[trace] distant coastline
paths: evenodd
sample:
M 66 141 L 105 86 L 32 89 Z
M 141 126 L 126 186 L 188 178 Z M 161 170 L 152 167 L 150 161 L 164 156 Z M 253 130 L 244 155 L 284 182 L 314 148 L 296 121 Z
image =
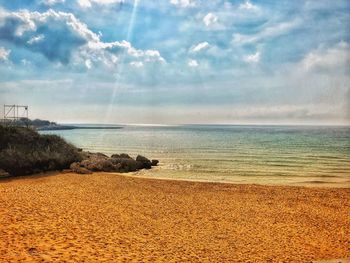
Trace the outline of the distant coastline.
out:
M 27 118 L 21 118 L 17 120 L 2 120 L 2 124 L 6 126 L 28 127 L 34 128 L 35 130 L 42 131 L 68 130 L 81 129 L 99 129 L 97 130 L 106 129 L 120 129 L 124 127 L 120 126 L 100 125 L 93 124 L 89 125 L 70 125 L 58 124 L 58 123 L 46 120 L 36 119 L 32 120 Z
M 121 129 L 124 127 L 118 126 L 80 126 L 62 125 L 52 125 L 50 126 L 38 127 L 37 130 L 40 131 L 66 130 L 83 129 L 92 129 L 97 130 L 106 129 L 110 130 L 115 129 Z

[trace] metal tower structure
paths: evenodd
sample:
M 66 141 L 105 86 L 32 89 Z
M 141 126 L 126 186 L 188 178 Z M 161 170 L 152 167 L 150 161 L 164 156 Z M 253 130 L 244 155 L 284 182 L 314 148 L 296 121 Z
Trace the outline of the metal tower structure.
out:
M 5 124 L 17 124 L 19 120 L 24 119 L 28 120 L 28 106 L 22 105 L 6 105 L 5 103 L 4 108 L 4 116 L 3 120 Z

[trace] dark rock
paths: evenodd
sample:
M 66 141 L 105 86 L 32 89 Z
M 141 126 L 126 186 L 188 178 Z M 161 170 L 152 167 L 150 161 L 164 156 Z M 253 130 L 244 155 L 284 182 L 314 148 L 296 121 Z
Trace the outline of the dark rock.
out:
M 142 164 L 142 168 L 149 169 L 150 169 L 152 165 L 151 166 L 151 161 L 147 158 L 143 156 L 139 155 L 136 157 L 136 161 Z
M 115 172 L 121 172 L 122 165 L 119 163 L 114 165 Z
M 89 170 L 84 167 L 81 167 L 75 171 L 76 173 L 81 174 L 90 174 L 93 172 Z
M 71 164 L 70 167 L 71 170 L 75 170 L 75 169 L 80 167 L 80 163 L 76 162 L 75 162 Z
M 137 156 L 136 160 L 124 153 L 120 154 L 113 154 L 110 158 L 104 154 L 98 153 L 82 152 L 83 157 L 83 161 L 74 163 L 70 166 L 71 170 L 80 173 L 85 173 L 86 170 L 95 172 L 99 171 L 108 172 L 133 172 L 142 169 L 150 169 L 152 165 L 151 161 L 145 157 L 140 155 Z M 157 165 L 158 161 L 153 159 L 153 164 Z
M 4 177 L 9 176 L 9 173 L 2 169 L 0 169 L 0 177 Z
M 122 163 L 122 161 L 126 160 L 130 160 L 128 159 L 126 159 L 118 157 L 111 157 L 110 160 L 114 166 L 115 165 Z
M 152 160 L 151 161 L 151 165 L 153 166 L 157 166 L 159 162 L 159 161 L 154 159 Z
M 88 169 L 84 167 L 83 167 L 79 164 L 81 163 L 75 162 L 70 165 L 70 168 L 73 172 L 81 174 L 91 174 L 92 172 Z
M 129 155 L 125 153 L 120 153 L 122 154 L 114 154 L 110 157 L 113 158 L 118 158 L 129 159 L 133 159 L 133 158 L 129 156 Z
M 92 156 L 95 156 L 99 158 L 110 158 L 108 156 L 102 153 L 98 153 L 100 152 L 96 153 L 92 153 Z
M 138 162 L 131 158 L 111 158 L 111 162 L 116 166 L 114 167 L 118 167 L 118 172 L 131 172 L 136 171 L 140 169 L 142 169 L 142 164 Z
M 116 170 L 113 164 L 110 160 L 103 160 L 98 162 L 95 169 L 98 170 L 100 170 L 106 172 L 111 172 Z
M 121 172 L 133 172 L 142 169 L 140 163 L 132 159 L 125 159 L 121 164 Z
M 129 154 L 122 153 L 118 156 L 121 158 L 131 159 L 133 158 L 128 155 Z
M 83 156 L 83 159 L 96 158 L 100 158 L 107 159 L 110 158 L 106 155 L 102 153 L 96 153 L 86 152 L 82 152 Z
M 84 160 L 79 164 L 83 167 L 84 167 L 89 170 L 94 171 L 100 171 L 109 172 L 114 171 L 114 167 L 112 162 L 108 159 L 102 156 L 95 156 L 88 159 Z

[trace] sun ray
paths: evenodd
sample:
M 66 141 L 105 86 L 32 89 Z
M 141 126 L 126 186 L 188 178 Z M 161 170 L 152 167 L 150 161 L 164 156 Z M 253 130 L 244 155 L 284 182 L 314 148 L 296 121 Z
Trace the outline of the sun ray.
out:
M 121 79 L 124 73 L 125 65 L 125 59 L 127 55 L 125 50 L 124 50 L 119 59 L 119 64 L 118 62 L 115 77 L 115 82 L 111 96 L 110 101 L 106 110 L 104 121 L 104 123 L 109 122 L 110 122 L 110 117 L 112 113 L 113 107 L 115 103 L 117 91 L 120 89 L 121 81 Z M 136 19 L 138 7 L 140 0 L 134 0 L 133 5 L 132 12 L 129 23 L 128 28 L 126 41 L 131 42 L 132 37 L 134 28 L 134 24 Z

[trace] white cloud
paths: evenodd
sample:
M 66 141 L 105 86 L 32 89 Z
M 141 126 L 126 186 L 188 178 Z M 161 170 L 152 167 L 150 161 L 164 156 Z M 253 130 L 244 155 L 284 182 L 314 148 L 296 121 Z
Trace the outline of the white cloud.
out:
M 26 59 L 22 59 L 21 62 L 22 65 L 25 66 L 30 66 L 31 64 L 31 62 Z
M 197 61 L 192 59 L 191 58 L 188 62 L 188 66 L 191 67 L 198 67 L 199 65 Z
M 229 50 L 220 48 L 218 46 L 207 43 L 209 42 L 204 41 L 192 46 L 193 47 L 189 48 L 189 54 L 195 56 L 201 56 L 203 55 L 207 57 L 224 58 L 226 57 L 227 58 Z
M 88 60 L 85 60 L 85 65 L 87 69 L 91 69 L 92 67 L 92 63 L 90 59 L 86 59 Z
M 3 47 L 0 47 L 0 61 L 7 61 L 9 56 L 11 52 L 11 50 L 8 50 Z
M 41 34 L 40 35 L 32 37 L 31 39 L 26 42 L 29 44 L 37 43 L 39 42 L 43 40 L 44 40 L 45 36 Z
M 194 7 L 196 5 L 196 1 L 194 0 L 170 0 L 170 3 L 173 5 L 183 8 Z
M 207 42 L 202 42 L 198 44 L 192 47 L 191 46 L 190 52 L 193 53 L 199 52 L 204 50 L 210 47 L 209 43 Z
M 250 2 L 251 1 L 245 1 L 244 3 L 240 4 L 239 9 L 246 10 L 258 10 L 258 7 Z
M 91 4 L 90 0 L 78 0 L 78 4 L 82 7 L 86 8 L 91 7 Z
M 248 63 L 258 63 L 260 60 L 260 53 L 258 50 L 255 54 L 251 54 L 244 57 L 243 60 Z
M 133 61 L 129 63 L 130 65 L 131 66 L 136 68 L 140 68 L 144 66 L 144 64 L 140 61 Z
M 208 27 L 212 26 L 216 24 L 217 24 L 218 20 L 218 19 L 217 15 L 216 15 L 212 13 L 208 13 L 208 14 L 204 16 L 203 21 L 204 24 Z
M 98 41 L 96 42 L 89 42 L 87 47 L 83 48 L 83 55 L 92 59 L 96 61 L 100 61 L 107 66 L 113 67 L 119 61 L 118 57 L 121 57 L 123 62 L 133 63 L 136 59 L 143 64 L 146 63 L 166 63 L 165 59 L 160 55 L 159 51 L 155 50 L 141 50 L 135 49 L 129 42 L 125 41 L 105 42 Z M 137 64 L 132 64 L 133 66 L 140 65 L 139 63 Z
M 311 52 L 305 56 L 301 63 L 305 70 L 324 69 L 329 69 L 342 67 L 346 69 L 350 70 L 350 43 L 340 42 L 331 48 L 324 50 L 325 49 L 320 49 Z
M 300 20 L 292 20 L 294 21 L 284 22 L 264 28 L 263 30 L 255 34 L 251 35 L 234 34 L 233 37 L 233 43 L 238 44 L 246 44 L 258 42 L 265 39 L 274 37 L 288 33 L 291 30 L 295 28 L 300 25 Z
M 65 3 L 65 0 L 42 0 L 42 3 L 46 5 L 51 6 L 57 4 Z
M 93 4 L 104 5 L 115 4 L 119 4 L 124 2 L 124 0 L 77 0 L 79 5 L 82 7 L 87 8 L 93 7 L 92 6 Z

